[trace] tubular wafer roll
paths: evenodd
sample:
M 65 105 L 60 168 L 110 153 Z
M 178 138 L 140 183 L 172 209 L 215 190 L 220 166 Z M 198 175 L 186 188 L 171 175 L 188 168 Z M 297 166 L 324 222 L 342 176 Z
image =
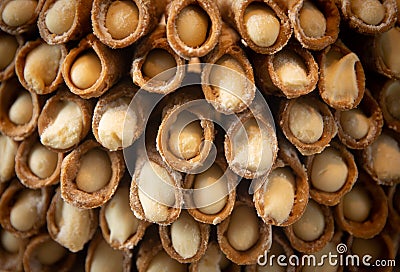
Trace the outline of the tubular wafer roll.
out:
M 0 81 L 4 81 L 14 76 L 15 72 L 15 59 L 18 52 L 24 43 L 24 38 L 20 35 L 11 35 L 5 32 L 0 31 L 0 51 L 2 55 L 2 58 L 0 62 Z
M 321 50 L 336 41 L 339 33 L 340 13 L 333 0 L 318 0 L 314 1 L 306 0 L 299 0 L 292 4 L 289 9 L 289 18 L 296 38 L 301 44 L 305 48 L 313 50 Z
M 104 93 L 122 77 L 127 72 L 130 52 L 123 50 L 114 50 L 106 46 L 97 38 L 93 34 L 89 34 L 79 42 L 78 46 L 70 50 L 64 61 L 62 69 L 62 74 L 65 82 L 71 92 L 78 95 L 83 98 L 87 99 L 100 96 Z
M 217 5 L 214 1 L 200 0 L 173 0 L 167 5 L 166 12 L 166 29 L 167 39 L 172 49 L 180 56 L 187 59 L 194 57 L 202 57 L 209 53 L 217 44 L 221 33 L 222 23 L 220 12 Z
M 22 1 L 6 0 L 0 2 L 0 29 L 10 34 L 15 35 L 24 33 L 29 32 L 34 32 L 36 28 L 37 24 L 37 18 L 46 0 L 31 0 L 24 2 Z
M 29 41 L 23 45 L 23 47 L 19 50 L 15 60 L 15 70 L 19 80 L 24 88 L 32 92 L 42 95 L 54 92 L 63 82 L 63 78 L 61 72 L 64 61 L 67 55 L 67 49 L 65 45 L 50 45 L 41 39 L 38 39 L 34 41 Z
M 150 92 L 165 94 L 175 91 L 181 84 L 185 75 L 185 60 L 177 54 L 175 52 L 170 46 L 167 40 L 165 25 L 159 24 L 155 30 L 140 42 L 136 47 L 130 72 L 133 82 L 142 88 Z
M 343 18 L 346 21 L 350 28 L 362 34 L 369 35 L 375 35 L 387 31 L 395 25 L 397 16 L 396 9 L 396 0 L 386 0 L 382 1 L 372 0 L 367 1 L 353 0 L 338 0 L 338 6 L 341 10 Z
M 256 52 L 262 54 L 272 54 L 277 52 L 285 46 L 289 40 L 292 34 L 292 29 L 288 18 L 284 11 L 276 1 L 270 0 L 259 1 L 249 0 L 241 0 L 237 1 L 229 0 L 218 0 L 217 2 L 223 18 L 227 22 L 238 31 L 243 39 L 245 45 L 249 47 Z
M 387 196 L 388 200 L 388 212 L 389 210 L 388 218 L 389 224 L 393 231 L 397 233 L 400 233 L 400 204 L 399 206 L 400 200 L 400 187 L 399 185 L 395 185 L 389 188 Z
M 52 188 L 46 187 L 34 190 L 26 188 L 16 179 L 14 179 L 3 193 L 0 200 L 0 222 L 2 227 L 11 233 L 18 237 L 23 238 L 31 237 L 39 232 L 46 222 L 46 214 L 52 195 Z
M 321 250 L 330 241 L 334 234 L 334 219 L 331 211 L 328 206 L 318 204 L 318 203 L 310 199 L 304 213 L 300 219 L 293 224 L 284 228 L 285 233 L 289 241 L 293 248 L 303 253 L 312 253 Z M 310 228 L 310 224 L 314 227 Z
M 21 143 L 18 148 L 16 156 L 15 171 L 21 183 L 30 188 L 34 189 L 55 184 L 59 182 L 62 161 L 64 157 L 63 153 L 58 153 L 48 149 L 40 143 L 39 136 L 35 133 Z
M 4 271 L 14 271 L 18 272 L 23 271 L 22 260 L 25 249 L 27 244 L 29 240 L 27 239 L 22 239 L 18 237 L 6 230 L 0 228 L 0 234 L 1 238 L 0 247 L 0 269 Z
M 0 87 L 0 103 L 1 107 L 0 112 L 0 131 L 17 141 L 21 141 L 33 133 L 36 128 L 42 105 L 42 100 L 36 93 L 25 90 L 20 84 L 16 78 L 12 78 L 3 82 Z
M 89 32 L 91 29 L 90 17 L 93 0 L 79 0 L 75 1 L 63 0 L 46 0 L 38 18 L 38 25 L 40 36 L 49 44 L 57 44 L 66 43 L 70 41 L 79 39 Z
M 399 109 L 400 99 L 400 80 L 391 79 L 386 81 L 381 88 L 378 95 L 378 99 L 379 105 L 382 111 L 386 126 L 400 134 L 400 113 Z
M 99 207 L 107 202 L 113 196 L 124 173 L 125 167 L 123 155 L 121 151 L 112 152 L 104 148 L 98 142 L 88 139 L 76 148 L 64 158 L 61 168 L 60 185 L 62 198 L 68 203 L 79 208 L 88 209 Z
M 47 227 L 48 232 L 51 238 L 67 249 L 72 252 L 77 252 L 83 249 L 85 245 L 93 236 L 98 226 L 98 213 L 96 209 L 80 209 L 69 204 L 62 199 L 59 187 L 52 199 L 46 215 Z
M 1 184 L 11 180 L 11 178 L 15 176 L 15 159 L 17 152 L 19 144 L 19 143 L 15 141 L 11 138 L 7 136 L 0 133 L 0 150 L 1 154 L 0 165 L 0 182 Z
M 168 0 L 134 0 L 122 1 L 100 0 L 94 0 L 91 16 L 93 29 L 94 34 L 99 38 L 101 42 L 112 48 L 121 48 L 129 46 L 153 30 L 159 22 L 161 15 L 164 13 Z M 126 19 L 122 20 L 121 17 Z
M 292 224 L 302 216 L 307 205 L 309 197 L 309 185 L 306 170 L 300 161 L 295 148 L 285 140 L 279 139 L 279 147 L 278 156 L 273 166 L 271 171 L 265 179 L 263 186 L 256 190 L 253 197 L 253 201 L 258 214 L 263 220 L 265 224 L 270 224 L 278 226 L 287 226 Z

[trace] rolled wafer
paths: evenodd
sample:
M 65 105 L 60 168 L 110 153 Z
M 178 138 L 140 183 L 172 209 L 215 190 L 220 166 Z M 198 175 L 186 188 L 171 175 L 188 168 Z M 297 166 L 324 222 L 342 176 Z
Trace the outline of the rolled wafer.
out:
M 398 111 L 399 103 L 400 103 L 398 97 L 400 97 L 400 80 L 391 79 L 386 81 L 382 87 L 379 93 L 378 98 L 379 105 L 382 111 L 386 126 L 400 134 L 400 115 Z
M 2 155 L 0 161 L 0 184 L 4 183 L 10 180 L 15 176 L 15 159 L 18 147 L 19 144 L 15 141 L 11 139 L 11 138 L 0 133 L 0 151 Z
M 38 39 L 34 41 L 29 41 L 21 48 L 16 56 L 15 65 L 15 70 L 19 80 L 24 88 L 32 92 L 39 94 L 46 94 L 54 92 L 63 82 L 62 73 L 61 73 L 63 62 L 67 55 L 67 49 L 65 45 L 50 45 L 41 39 Z
M 37 26 L 37 20 L 39 13 L 43 6 L 46 0 L 42 0 L 34 1 L 36 0 L 21 1 L 5 0 L 0 3 L 0 29 L 10 34 L 15 35 L 25 33 L 30 33 L 34 32 Z
M 388 212 L 389 210 L 388 218 L 389 224 L 392 229 L 392 231 L 396 233 L 400 233 L 400 209 L 399 205 L 400 201 L 400 191 L 399 189 L 400 187 L 397 185 L 390 187 L 387 194 L 388 200 Z
M 3 82 L 0 87 L 0 103 L 1 107 L 0 112 L 0 131 L 17 141 L 21 141 L 33 133 L 36 129 L 43 101 L 36 93 L 28 91 L 22 87 L 17 78 L 14 77 Z
M 272 54 L 277 52 L 285 46 L 289 40 L 292 34 L 292 29 L 288 18 L 285 12 L 277 2 L 269 0 L 260 1 L 248 0 L 233 1 L 231 0 L 218 0 L 217 2 L 223 18 L 230 25 L 237 30 L 243 39 L 243 43 L 256 52 L 262 54 Z
M 202 57 L 209 53 L 218 43 L 218 39 L 221 33 L 222 22 L 220 12 L 217 5 L 214 1 L 198 0 L 173 0 L 167 5 L 166 12 L 166 31 L 167 39 L 172 49 L 180 56 L 187 59 L 194 57 Z
M 22 260 L 26 246 L 28 242 L 28 239 L 22 239 L 16 236 L 10 232 L 6 230 L 0 228 L 0 235 L 1 239 L 0 246 L 0 269 L 4 271 L 14 271 L 18 272 L 23 271 Z
M 132 66 L 130 72 L 134 83 L 140 87 L 150 92 L 165 94 L 175 91 L 181 84 L 185 75 L 185 67 L 184 69 L 185 60 L 177 54 L 175 52 L 170 46 L 167 40 L 165 25 L 160 24 L 145 38 L 137 46 L 133 58 Z
M 15 58 L 19 49 L 23 46 L 24 42 L 24 38 L 20 35 L 11 35 L 5 32 L 0 31 L 0 52 L 2 56 L 0 62 L 0 81 L 3 81 L 12 77 L 15 73 Z
M 100 0 L 94 0 L 91 16 L 93 32 L 99 39 L 103 43 L 112 48 L 121 48 L 126 47 L 134 43 L 144 36 L 151 32 L 157 25 L 161 17 L 165 10 L 168 1 L 164 0 L 132 0 L 122 1 Z
M 64 158 L 61 168 L 60 182 L 62 198 L 68 203 L 79 208 L 88 209 L 99 207 L 111 199 L 116 190 L 125 170 L 123 155 L 121 151 L 112 152 L 104 148 L 94 140 L 87 140 L 75 149 Z
M 65 43 L 82 38 L 86 34 L 91 30 L 90 18 L 93 0 L 80 0 L 76 1 L 60 0 L 47 0 L 40 11 L 37 23 L 40 35 L 48 44 L 58 44 Z
M 62 69 L 62 74 L 65 82 L 71 92 L 78 95 L 83 98 L 87 99 L 100 96 L 104 93 L 124 75 L 128 69 L 128 63 L 130 59 L 128 50 L 114 50 L 106 46 L 97 38 L 93 34 L 89 34 L 79 42 L 78 46 L 70 50 L 64 61 Z

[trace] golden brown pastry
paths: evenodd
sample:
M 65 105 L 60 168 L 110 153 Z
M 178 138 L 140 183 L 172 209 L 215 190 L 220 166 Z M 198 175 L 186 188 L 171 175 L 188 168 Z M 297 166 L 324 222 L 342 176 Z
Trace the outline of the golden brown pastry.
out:
M 381 108 L 386 125 L 398 133 L 400 133 L 400 92 L 400 80 L 396 80 L 392 79 L 393 80 L 387 80 L 381 88 L 378 99 L 380 108 Z
M 5 271 L 14 271 L 18 272 L 22 271 L 22 260 L 28 239 L 23 239 L 16 236 L 12 233 L 4 229 L 0 228 L 0 270 Z
M 2 56 L 0 59 L 0 81 L 2 81 L 11 78 L 15 73 L 15 58 L 19 49 L 21 48 L 24 43 L 24 38 L 20 35 L 12 35 L 7 33 L 0 30 L 0 55 Z
M 15 176 L 15 157 L 17 153 L 18 145 L 19 144 L 10 138 L 0 133 L 0 151 L 1 155 L 0 162 L 0 183 L 4 183 L 8 181 L 13 177 Z

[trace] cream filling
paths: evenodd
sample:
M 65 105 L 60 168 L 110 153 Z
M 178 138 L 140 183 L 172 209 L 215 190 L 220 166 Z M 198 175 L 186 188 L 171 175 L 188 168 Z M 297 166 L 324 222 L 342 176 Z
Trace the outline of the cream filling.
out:
M 350 3 L 351 5 L 351 9 L 354 14 L 365 23 L 371 25 L 376 25 L 380 24 L 383 20 L 385 16 L 385 9 L 382 3 L 378 0 L 351 0 Z
M 24 69 L 24 78 L 30 87 L 34 89 L 38 94 L 42 93 L 45 87 L 50 86 L 52 82 L 56 79 L 60 67 L 61 55 L 61 46 L 55 45 L 42 44 L 30 51 L 26 57 Z
M 378 46 L 379 50 L 378 51 L 383 61 L 387 67 L 391 71 L 398 76 L 400 73 L 400 54 L 399 50 L 400 38 L 400 27 L 392 27 L 389 31 L 382 33 L 378 39 Z
M 381 134 L 375 142 L 370 146 L 372 162 L 373 168 L 379 179 L 390 180 L 396 179 L 400 178 L 400 150 L 399 145 L 397 141 L 391 137 L 385 134 Z
M 332 101 L 338 101 L 352 104 L 357 99 L 359 92 L 357 81 L 357 77 L 355 67 L 356 63 L 360 61 L 358 57 L 355 53 L 350 53 L 344 56 L 340 53 L 331 50 L 326 56 L 327 59 L 325 67 L 326 80 L 325 81 L 325 90 L 322 95 L 325 100 Z
M 295 196 L 295 177 L 289 167 L 288 167 L 274 169 L 269 175 L 265 186 L 263 199 L 264 201 L 264 215 L 271 217 L 279 223 L 283 223 L 289 216 L 292 210 L 294 204 Z
M 31 95 L 27 92 L 24 92 L 18 96 L 11 106 L 8 114 L 10 121 L 17 125 L 23 125 L 27 123 L 31 120 L 33 113 L 33 107 Z
M 263 171 L 268 169 L 272 166 L 273 160 L 273 147 L 267 131 L 266 129 L 259 126 L 255 118 L 251 118 L 243 124 L 233 137 L 232 145 L 233 147 L 233 156 L 232 165 L 238 165 L 242 168 L 252 171 Z
M 15 57 L 17 49 L 18 49 L 18 43 L 15 37 L 8 34 L 2 33 L 0 35 L 0 71 L 4 70 L 7 66 L 11 64 Z
M 124 257 L 123 256 L 123 251 L 112 249 L 103 239 L 101 241 L 94 250 L 95 250 L 90 267 L 90 272 L 108 272 L 106 271 L 122 272 L 124 271 L 123 262 Z
M 305 241 L 312 241 L 316 240 L 323 234 L 325 227 L 325 220 L 324 215 L 320 206 L 314 200 L 310 200 L 306 208 L 304 213 L 300 219 L 293 224 L 293 230 L 295 235 L 299 238 Z
M 249 249 L 254 245 L 255 245 L 259 237 L 258 217 L 254 209 L 244 205 L 242 205 L 235 208 L 230 216 L 230 220 L 227 232 L 228 241 L 233 248 L 239 251 L 245 251 Z
M 372 257 L 371 263 L 376 260 L 382 258 L 385 251 L 385 247 L 384 246 L 378 237 L 374 236 L 376 237 L 370 239 L 354 238 L 353 241 L 351 248 L 352 253 L 357 255 L 361 257 L 368 255 Z
M 327 147 L 326 149 L 319 154 L 316 154 L 313 161 L 311 171 L 311 182 L 314 187 L 319 190 L 332 193 L 340 190 L 346 182 L 348 174 L 348 168 L 346 163 L 342 157 L 339 151 L 331 147 Z
M 400 120 L 400 81 L 396 80 L 391 83 L 387 88 L 386 92 L 385 101 L 387 108 L 387 109 L 392 116 L 397 119 Z
M 212 68 L 209 77 L 209 81 L 211 88 L 215 91 L 216 95 L 216 100 L 225 108 L 229 110 L 233 110 L 237 108 L 243 104 L 246 99 L 246 91 L 248 88 L 247 78 L 246 78 L 244 69 L 240 63 L 230 55 L 224 55 L 218 60 Z
M 23 232 L 32 229 L 38 218 L 39 211 L 40 211 L 43 204 L 42 196 L 40 190 L 30 190 L 28 189 L 21 192 L 18 196 L 14 204 L 11 208 L 10 213 L 10 222 L 12 226 L 17 230 Z
M 324 261 L 322 265 L 314 266 L 310 266 L 306 265 L 302 267 L 302 272 L 337 272 L 338 270 L 338 264 L 334 265 L 333 264 L 335 263 L 329 263 L 329 261 Z M 314 258 L 317 260 L 317 264 L 320 260 L 326 260 L 327 256 L 332 255 L 332 253 L 337 252 L 337 245 L 332 242 L 328 242 L 323 249 L 317 252 L 311 254 L 316 257 Z
M 280 31 L 280 24 L 279 20 L 272 9 L 265 5 L 255 4 L 250 4 L 245 11 L 243 20 L 248 34 L 251 40 L 257 45 L 261 47 L 268 47 L 273 45 L 276 41 L 279 35 Z
M 21 245 L 21 239 L 17 237 L 13 234 L 12 233 L 5 230 L 2 230 L 0 233 L 0 244 L 1 248 L 2 248 L 9 253 L 14 254 L 18 252 Z
M 120 187 L 105 208 L 105 217 L 108 227 L 110 231 L 110 243 L 116 241 L 121 244 L 125 242 L 129 237 L 136 233 L 138 227 L 139 221 L 134 215 L 130 208 L 129 201 L 129 188 L 125 187 Z
M 176 72 L 176 68 L 177 64 L 173 56 L 167 50 L 161 49 L 156 48 L 151 50 L 147 55 L 143 64 L 142 69 L 143 74 L 147 77 L 151 78 L 156 77 L 157 80 L 163 81 L 167 81 L 174 76 Z
M 102 65 L 100 60 L 96 53 L 92 51 L 89 51 L 79 56 L 74 62 L 71 67 L 70 73 L 70 77 L 72 82 L 77 88 L 84 89 L 90 88 L 100 77 L 102 69 Z
M 323 133 L 324 127 L 324 123 L 323 118 L 320 112 L 312 105 L 308 103 L 304 102 L 300 100 L 293 103 L 290 109 L 289 116 L 289 129 L 297 139 L 304 143 L 311 144 L 317 142 L 321 137 Z
M 200 246 L 201 240 L 201 234 L 199 226 L 192 216 L 185 212 L 182 212 L 179 217 L 176 221 L 172 223 L 170 233 L 171 231 L 171 238 L 172 246 L 177 253 L 185 259 L 195 256 Z
M 367 190 L 359 185 L 352 188 L 352 190 L 343 197 L 343 212 L 345 217 L 350 220 L 358 222 L 364 222 L 368 218 L 373 205 L 372 200 Z
M 67 250 L 59 244 L 51 239 L 49 239 L 38 246 L 35 251 L 37 258 L 37 259 L 41 264 L 45 265 L 49 265 L 49 266 L 54 264 L 61 260 L 67 253 Z
M 188 160 L 200 154 L 200 149 L 203 138 L 203 130 L 197 117 L 188 111 L 184 111 L 179 114 L 174 122 L 169 129 L 169 136 L 168 145 L 171 152 L 176 156 L 182 159 Z
M 76 176 L 76 184 L 79 190 L 81 190 L 90 193 L 97 191 L 103 188 L 110 182 L 112 175 L 112 171 L 111 162 L 107 152 L 99 148 L 95 148 L 90 150 L 80 158 L 80 166 Z
M 228 265 L 225 265 L 226 258 L 224 254 L 220 250 L 218 245 L 214 243 L 210 244 L 209 242 L 207 249 L 205 253 L 201 258 L 198 263 L 198 272 L 208 272 L 210 271 L 221 272 L 222 269 L 226 268 L 229 264 L 229 260 L 227 260 Z
M 70 29 L 73 24 L 75 17 L 76 8 L 77 8 L 76 4 L 76 0 L 58 0 L 49 8 L 45 17 L 45 23 L 47 27 L 50 32 L 55 34 L 60 35 L 70 30 Z
M 4 8 L 2 14 L 2 19 L 4 23 L 11 27 L 18 27 L 23 25 L 29 21 L 35 14 L 35 10 L 37 6 L 37 1 L 29 0 L 14 0 L 7 3 Z
M 161 222 L 167 220 L 169 213 L 169 207 L 172 207 L 175 203 L 175 192 L 174 181 L 166 169 L 151 161 L 144 163 L 138 179 L 139 191 L 138 189 L 139 198 L 146 218 L 152 222 Z
M 43 131 L 40 137 L 41 142 L 45 145 L 57 149 L 66 149 L 71 147 L 79 143 L 81 135 L 83 128 L 82 113 L 80 108 L 75 102 L 69 101 L 63 101 L 58 103 L 59 104 L 55 114 L 53 117 L 53 122 L 48 125 Z
M 58 154 L 48 149 L 39 143 L 36 143 L 32 148 L 28 156 L 28 166 L 32 172 L 34 174 L 40 178 L 44 179 L 49 177 L 53 174 L 56 169 L 58 161 Z
M 139 11 L 134 1 L 113 1 L 107 11 L 105 21 L 105 26 L 110 34 L 115 39 L 123 39 L 127 37 L 131 34 L 135 32 L 139 22 Z
M 112 151 L 118 150 L 118 149 L 129 146 L 133 143 L 134 135 L 136 131 L 138 122 L 136 114 L 129 106 L 129 101 L 125 98 L 120 98 L 115 101 L 108 103 L 105 111 L 101 117 L 98 127 L 98 136 L 101 144 L 105 147 Z
M 279 51 L 275 56 L 273 62 L 276 73 L 279 79 L 283 86 L 287 88 L 296 89 L 304 87 L 309 84 L 309 80 L 307 77 L 307 68 L 303 60 L 300 56 L 293 52 L 289 51 Z
M 203 9 L 196 5 L 189 5 L 181 10 L 176 20 L 176 30 L 179 37 L 184 44 L 190 47 L 199 47 L 206 41 L 209 24 L 209 17 L 207 13 Z
M 154 256 L 149 265 L 146 271 L 147 272 L 172 271 L 175 272 L 183 272 L 187 271 L 187 267 L 186 264 L 180 263 L 176 260 L 171 258 L 164 250 L 161 250 Z
M 18 144 L 8 137 L 0 134 L 0 152 L 1 156 L 0 165 L 0 182 L 4 182 L 9 180 L 14 175 L 15 157 L 17 152 L 18 146 Z
M 278 256 L 282 255 L 286 255 L 286 254 L 282 246 L 278 243 L 274 241 L 273 242 L 269 251 L 268 252 L 268 256 L 271 256 L 272 264 L 271 266 L 269 260 L 268 261 L 264 266 L 257 265 L 256 271 L 259 272 L 283 272 L 287 271 L 285 266 L 279 265 L 277 260 Z M 272 258 L 272 255 L 275 255 L 275 258 Z
M 368 133 L 370 126 L 370 121 L 368 118 L 361 110 L 357 109 L 352 109 L 350 110 L 341 112 L 340 120 L 341 126 L 344 132 L 348 135 L 357 140 L 364 138 Z M 400 95 L 399 98 L 400 100 Z
M 319 38 L 324 36 L 326 31 L 327 24 L 326 19 L 323 13 L 310 1 L 306 0 L 303 4 L 303 6 L 300 11 L 299 16 L 300 25 L 303 30 L 305 35 L 309 37 L 315 38 Z
M 195 189 L 193 193 L 193 198 L 195 206 L 203 213 L 208 214 L 216 214 L 222 210 L 226 205 L 229 192 L 228 191 L 227 181 L 226 177 L 223 177 L 224 173 L 220 167 L 216 164 L 213 164 L 211 167 L 202 173 L 196 175 L 194 179 L 194 183 L 193 188 Z

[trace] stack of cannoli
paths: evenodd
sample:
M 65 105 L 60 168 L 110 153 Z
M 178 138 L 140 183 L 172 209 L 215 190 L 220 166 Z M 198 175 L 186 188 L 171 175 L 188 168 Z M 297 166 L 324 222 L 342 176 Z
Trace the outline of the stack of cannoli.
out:
M 137 271 L 141 272 L 168 271 L 365 271 L 368 266 L 341 261 L 370 255 L 369 263 L 385 259 L 387 265 L 375 271 L 392 271 L 395 258 L 400 255 L 400 2 L 395 0 L 28 0 L 2 0 L 0 4 L 0 271 Z M 328 255 L 338 255 L 339 264 L 328 263 Z

